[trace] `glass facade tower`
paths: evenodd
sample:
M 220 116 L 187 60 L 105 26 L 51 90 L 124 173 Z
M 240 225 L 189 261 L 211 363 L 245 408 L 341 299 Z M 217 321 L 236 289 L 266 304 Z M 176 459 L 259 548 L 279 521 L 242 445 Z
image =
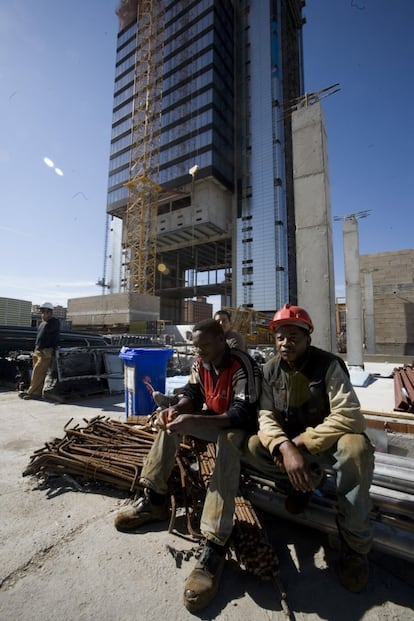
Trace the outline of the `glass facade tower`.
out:
M 124 185 L 132 178 L 131 161 L 134 97 L 140 97 L 134 88 L 134 79 L 140 59 L 139 13 L 149 4 L 162 6 L 163 39 L 161 132 L 159 138 L 159 165 L 156 181 L 160 187 L 157 221 L 157 263 L 162 267 L 157 274 L 156 292 L 161 298 L 161 318 L 180 323 L 184 300 L 199 295 L 222 295 L 224 305 L 251 307 L 259 311 L 272 311 L 287 300 L 296 301 L 293 191 L 290 122 L 284 111 L 290 101 L 303 93 L 302 71 L 301 10 L 303 3 L 299 0 L 151 0 L 124 0 L 119 7 L 120 26 L 117 47 L 107 207 L 108 219 L 105 283 L 111 293 L 129 287 L 124 271 L 125 237 L 123 230 L 129 189 Z

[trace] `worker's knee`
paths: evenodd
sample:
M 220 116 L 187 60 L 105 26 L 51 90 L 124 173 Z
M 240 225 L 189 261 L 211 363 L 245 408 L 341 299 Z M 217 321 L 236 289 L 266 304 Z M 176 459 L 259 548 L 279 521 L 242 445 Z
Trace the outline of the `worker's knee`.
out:
M 235 447 L 240 448 L 245 440 L 246 432 L 240 429 L 224 429 L 218 433 L 218 438 L 217 440 L 218 444 L 229 443 Z
M 338 440 L 337 447 L 337 457 L 343 464 L 351 461 L 363 467 L 371 467 L 373 464 L 373 458 L 374 448 L 366 435 L 362 434 L 345 434 Z
M 260 452 L 262 452 L 264 447 L 263 446 L 259 439 L 258 435 L 252 435 L 247 439 L 246 444 L 246 451 L 254 455 L 255 455 Z

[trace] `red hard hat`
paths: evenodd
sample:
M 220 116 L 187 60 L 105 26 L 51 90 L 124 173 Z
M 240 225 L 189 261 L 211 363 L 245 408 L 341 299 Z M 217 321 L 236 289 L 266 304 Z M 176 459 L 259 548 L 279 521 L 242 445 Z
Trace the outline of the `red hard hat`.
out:
M 296 325 L 307 330 L 311 333 L 314 328 L 312 321 L 308 313 L 302 307 L 286 304 L 277 311 L 269 325 L 269 330 L 275 331 L 279 326 L 287 324 Z

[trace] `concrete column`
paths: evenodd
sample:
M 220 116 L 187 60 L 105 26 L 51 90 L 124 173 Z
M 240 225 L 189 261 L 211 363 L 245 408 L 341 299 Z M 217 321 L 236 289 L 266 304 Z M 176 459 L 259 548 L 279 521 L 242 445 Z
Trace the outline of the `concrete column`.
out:
M 364 272 L 364 279 L 365 303 L 365 314 L 364 318 L 365 330 L 365 338 L 366 352 L 369 354 L 375 354 L 376 345 L 375 330 L 374 300 L 373 289 L 373 277 L 372 272 Z
M 335 294 L 331 213 L 326 132 L 321 106 L 318 102 L 292 112 L 292 128 L 294 191 L 296 231 L 297 279 L 298 304 L 308 311 L 315 325 L 315 331 L 312 338 L 312 343 L 321 348 L 333 352 L 337 351 L 335 319 Z
M 348 366 L 357 366 L 364 370 L 363 353 L 362 322 L 360 272 L 358 231 L 358 223 L 356 217 L 352 215 L 345 218 L 343 222 L 343 239 L 346 294 L 347 318 L 347 358 Z

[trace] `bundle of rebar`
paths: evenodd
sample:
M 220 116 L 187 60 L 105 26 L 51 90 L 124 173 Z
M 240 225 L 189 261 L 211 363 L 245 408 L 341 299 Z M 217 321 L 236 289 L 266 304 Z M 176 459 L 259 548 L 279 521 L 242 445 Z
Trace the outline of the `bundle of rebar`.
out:
M 152 445 L 156 433 L 148 427 L 138 428 L 102 416 L 98 416 L 88 421 L 84 418 L 85 426 L 81 427 L 77 424 L 73 427 L 69 428 L 72 419 L 64 426 L 65 437 L 45 444 L 44 447 L 34 452 L 29 463 L 22 476 L 33 475 L 62 474 L 71 476 L 82 482 L 101 482 L 120 489 L 135 492 L 138 488 L 140 474 L 144 460 Z

